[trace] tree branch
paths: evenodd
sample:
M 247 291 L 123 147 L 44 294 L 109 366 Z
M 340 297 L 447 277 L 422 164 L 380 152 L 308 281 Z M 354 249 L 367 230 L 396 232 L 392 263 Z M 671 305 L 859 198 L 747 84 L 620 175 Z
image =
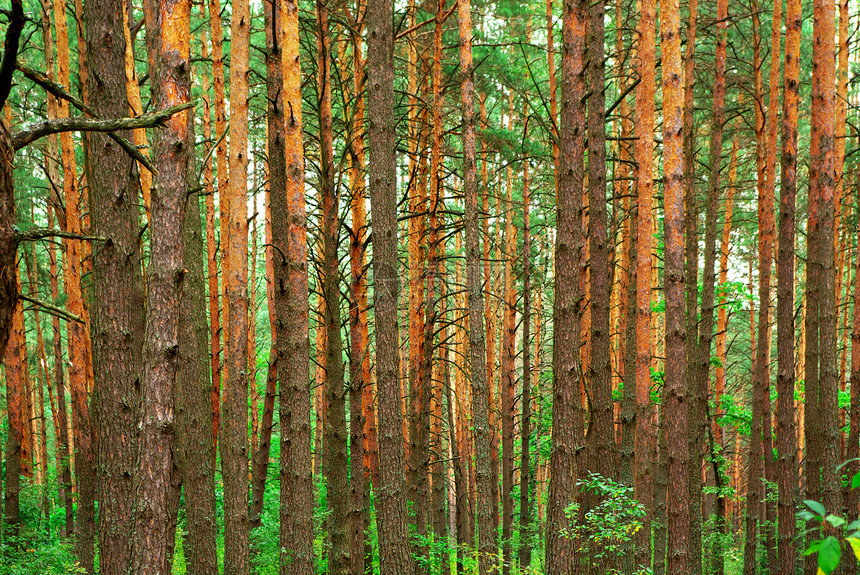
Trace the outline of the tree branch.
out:
M 180 111 L 193 107 L 193 102 L 187 102 L 158 112 L 150 113 L 130 118 L 100 119 L 80 116 L 65 118 L 52 119 L 29 126 L 13 135 L 13 146 L 16 151 L 40 138 L 51 134 L 70 131 L 111 132 L 115 131 L 160 126 L 169 118 Z
M 80 234 L 53 229 L 41 228 L 36 228 L 16 233 L 16 241 L 20 242 L 35 241 L 46 238 L 55 237 L 77 240 L 88 241 L 107 241 L 107 238 L 99 236 L 93 236 Z
M 30 297 L 23 294 L 19 293 L 18 298 L 24 301 L 26 301 L 43 309 L 48 313 L 55 316 L 68 321 L 72 321 L 83 324 L 84 322 L 81 318 L 53 305 Z
M 50 80 L 46 75 L 41 72 L 18 63 L 17 68 L 24 76 L 44 89 L 52 95 L 60 99 L 67 101 L 81 111 L 90 115 L 94 118 L 100 117 L 94 111 L 73 95 L 68 92 L 60 85 Z M 109 131 L 108 135 L 130 155 L 134 159 L 152 173 L 156 175 L 157 171 L 150 161 L 148 157 L 141 153 L 131 142 L 115 133 Z

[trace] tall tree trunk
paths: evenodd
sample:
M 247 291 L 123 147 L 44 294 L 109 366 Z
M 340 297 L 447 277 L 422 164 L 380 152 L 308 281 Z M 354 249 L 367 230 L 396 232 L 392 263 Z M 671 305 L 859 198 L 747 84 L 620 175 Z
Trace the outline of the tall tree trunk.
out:
M 280 25 L 272 28 L 280 33 L 274 37 L 281 49 L 272 51 L 276 58 L 267 68 L 267 84 L 269 92 L 269 114 L 270 194 L 274 261 L 278 375 L 280 384 L 279 409 L 281 430 L 280 449 L 280 544 L 279 571 L 282 575 L 293 574 L 310 575 L 314 573 L 313 522 L 314 494 L 311 466 L 311 435 L 310 418 L 311 400 L 309 356 L 309 327 L 307 233 L 304 191 L 298 5 L 294 0 L 274 4 L 273 10 L 280 19 Z M 283 155 L 285 164 L 278 161 Z
M 368 33 L 368 65 L 369 155 L 369 186 L 373 223 L 374 251 L 373 266 L 375 290 L 377 376 L 379 397 L 380 457 L 381 485 L 379 492 L 378 524 L 380 545 L 380 571 L 382 575 L 411 573 L 414 569 L 407 527 L 403 441 L 399 431 L 403 415 L 400 404 L 397 305 L 397 294 L 399 289 L 397 251 L 395 132 L 393 74 L 394 38 L 391 0 L 368 0 L 366 20 Z
M 562 84 L 562 108 L 560 116 L 560 136 L 559 179 L 557 183 L 557 218 L 554 320 L 553 373 L 553 411 L 547 527 L 546 566 L 548 575 L 568 574 L 573 572 L 577 541 L 561 533 L 569 525 L 565 510 L 576 498 L 572 477 L 581 477 L 581 457 L 576 454 L 584 445 L 584 408 L 579 391 L 580 366 L 578 346 L 568 344 L 579 340 L 582 295 L 580 284 L 583 272 L 582 250 L 584 245 L 581 216 L 583 191 L 585 133 L 581 128 L 585 122 L 585 65 L 587 5 L 579 0 L 565 0 L 563 15 Z
M 466 277 L 469 335 L 469 359 L 472 394 L 472 421 L 475 445 L 475 471 L 479 565 L 479 573 L 489 573 L 496 553 L 495 533 L 492 529 L 492 480 L 490 470 L 490 440 L 487 369 L 487 352 L 483 321 L 480 314 L 485 313 L 482 288 L 484 280 L 480 263 L 479 224 L 476 153 L 476 123 L 474 113 L 474 68 L 472 56 L 471 0 L 458 0 L 459 37 L 460 43 L 460 80 L 462 100 L 464 169 L 466 268 Z
M 699 331 L 697 356 L 689 361 L 695 361 L 694 377 L 690 381 L 690 442 L 691 458 L 690 472 L 691 526 L 691 556 L 693 573 L 702 573 L 702 464 L 708 427 L 708 384 L 710 380 L 711 351 L 713 336 L 715 300 L 717 227 L 722 159 L 725 90 L 725 77 L 727 0 L 720 0 L 717 5 L 717 43 L 715 51 L 715 79 L 713 89 L 712 120 L 709 159 L 708 191 L 705 209 L 705 234 L 701 305 L 701 325 Z M 689 203 L 687 209 L 695 209 Z M 688 287 L 694 293 L 697 288 Z
M 59 317 L 55 314 L 52 318 L 52 338 L 54 373 L 54 380 L 56 384 L 56 409 L 53 413 L 54 419 L 57 466 L 58 470 L 59 498 L 65 508 L 64 513 L 64 521 L 60 529 L 60 536 L 69 536 L 74 530 L 74 520 L 72 496 L 72 485 L 70 461 L 71 457 L 68 433 L 68 419 L 65 394 L 66 396 L 65 375 Z M 59 301 L 59 288 L 56 246 L 52 241 L 48 247 L 50 263 L 51 283 L 51 300 L 55 302 Z M 56 199 L 57 188 L 52 187 L 52 197 L 48 206 L 49 228 L 53 228 L 53 206 Z M 56 177 L 53 182 L 59 182 L 59 170 L 55 163 L 52 171 Z
M 726 391 L 727 345 L 726 341 L 728 322 L 726 293 L 720 295 L 718 314 L 715 351 L 718 362 L 715 372 L 714 397 L 715 412 L 711 430 L 714 444 L 714 453 L 726 454 L 725 428 L 717 422 L 723 414 L 722 400 Z M 733 136 L 729 167 L 729 182 L 725 201 L 723 229 L 721 234 L 719 286 L 725 285 L 728 277 L 728 259 L 730 248 L 730 237 L 736 180 L 736 172 L 738 145 L 738 131 L 736 126 Z M 716 504 L 715 531 L 722 536 L 730 526 L 728 508 L 731 502 L 727 502 L 724 494 L 718 493 Z M 714 575 L 723 575 L 725 559 L 722 539 L 715 536 L 712 545 L 712 557 L 709 571 Z M 720 473 L 719 461 L 714 460 L 715 475 Z M 734 485 L 735 489 L 740 486 Z
M 171 569 L 175 510 L 173 506 L 175 395 L 184 357 L 180 315 L 186 303 L 182 296 L 189 278 L 185 256 L 186 247 L 183 226 L 187 211 L 189 161 L 193 153 L 192 112 L 184 111 L 166 121 L 166 127 L 156 134 L 153 147 L 159 170 L 154 179 L 150 226 L 152 231 L 147 298 L 147 312 L 141 384 L 141 419 L 139 431 L 139 456 L 135 479 L 136 502 L 130 571 L 137 573 L 163 573 Z M 146 37 L 151 75 L 153 106 L 158 110 L 190 100 L 190 2 L 171 4 L 149 0 L 143 5 L 147 26 Z
M 511 541 L 513 534 L 513 507 L 514 463 L 514 431 L 516 384 L 515 363 L 516 359 L 515 346 L 516 305 L 514 261 L 517 243 L 517 232 L 513 222 L 513 187 L 514 183 L 511 164 L 507 163 L 506 194 L 504 202 L 504 285 L 501 304 L 503 306 L 501 334 L 500 361 L 500 393 L 501 415 L 502 470 L 500 499 L 502 507 L 502 575 L 509 575 L 512 559 Z M 512 133 L 514 128 L 513 109 L 513 89 L 508 93 L 508 131 Z
M 681 70 L 680 25 L 678 4 L 673 1 L 661 3 L 661 43 L 662 51 L 664 163 L 664 228 L 665 238 L 664 261 L 664 290 L 666 301 L 665 373 L 666 391 L 666 428 L 669 484 L 667 498 L 672 504 L 668 510 L 668 573 L 691 573 L 692 565 L 690 534 L 689 476 L 690 454 L 687 442 L 689 394 L 685 380 L 687 358 L 685 346 L 684 296 L 685 292 L 683 223 L 684 219 L 683 176 L 684 165 Z
M 334 575 L 346 574 L 349 566 L 348 515 L 349 502 L 347 433 L 345 411 L 344 367 L 342 357 L 340 286 L 340 275 L 338 257 L 339 221 L 338 212 L 339 200 L 334 178 L 331 87 L 331 46 L 328 7 L 317 1 L 318 94 L 319 98 L 321 158 L 322 238 L 324 250 L 321 292 L 325 300 L 326 362 L 325 374 L 326 416 L 324 424 L 324 443 L 326 452 L 323 473 L 327 481 L 327 498 L 331 514 L 327 522 L 331 547 L 328 551 L 328 571 Z
M 229 188 L 221 190 L 221 199 L 228 198 L 229 214 L 226 220 L 222 219 L 229 229 L 226 245 L 222 236 L 224 282 L 227 295 L 226 303 L 228 308 L 225 337 L 225 362 L 227 374 L 222 392 L 221 448 L 224 488 L 224 514 L 225 520 L 224 575 L 241 575 L 249 573 L 248 472 L 248 322 L 248 276 L 247 263 L 248 241 L 247 191 L 248 141 L 248 95 L 250 20 L 248 0 L 238 0 L 233 3 L 231 16 L 230 79 L 230 104 Z
M 589 90 L 587 123 L 589 216 L 588 222 L 590 283 L 591 349 L 588 376 L 592 395 L 591 420 L 588 438 L 589 444 L 588 469 L 610 479 L 616 476 L 616 452 L 614 428 L 610 354 L 610 300 L 611 296 L 610 259 L 607 224 L 606 177 L 605 90 Z M 587 84 L 591 86 L 605 86 L 605 65 L 604 54 L 605 34 L 604 25 L 605 7 L 603 1 L 589 3 Z
M 812 121 L 810 180 L 810 221 L 808 225 L 810 273 L 815 269 L 819 289 L 818 306 L 819 352 L 817 357 L 819 384 L 817 417 L 821 426 L 817 444 L 807 441 L 808 447 L 820 453 L 821 460 L 821 494 L 809 493 L 812 498 L 817 496 L 827 509 L 839 509 L 841 493 L 834 463 L 838 460 L 838 376 L 836 362 L 837 347 L 836 330 L 837 318 L 835 296 L 835 254 L 834 250 L 836 167 L 835 141 L 836 91 L 835 66 L 835 2 L 831 0 L 818 0 L 813 2 L 814 41 L 813 50 Z M 813 335 L 808 327 L 808 336 Z
M 24 439 L 25 414 L 23 396 L 23 372 L 26 368 L 26 356 L 22 354 L 22 345 L 25 335 L 22 303 L 19 299 L 15 306 L 11 320 L 11 327 L 4 358 L 9 432 L 6 447 L 6 482 L 4 494 L 4 509 L 3 513 L 8 530 L 3 533 L 14 538 L 18 535 L 20 526 L 20 483 L 22 459 L 26 457 Z M 17 262 L 11 271 L 14 275 L 16 288 L 20 286 L 17 271 Z M 5 142 L 10 143 L 9 139 L 4 137 Z M 8 173 L 11 180 L 11 168 Z
M 496 317 L 493 293 L 494 289 L 493 262 L 490 256 L 491 237 L 489 231 L 490 210 L 489 206 L 490 186 L 487 185 L 489 161 L 486 142 L 482 142 L 481 146 L 483 154 L 481 173 L 483 190 L 481 194 L 483 216 L 483 245 L 484 275 L 488 296 L 485 300 L 485 336 L 487 376 L 486 392 L 488 407 L 489 444 L 490 456 L 490 510 L 492 521 L 492 530 L 494 539 L 498 530 L 499 518 L 499 440 L 495 422 L 496 336 Z M 482 94 L 480 98 L 480 120 L 482 128 L 487 129 L 486 96 Z
M 798 441 L 795 420 L 794 392 L 795 386 L 794 328 L 794 278 L 795 204 L 797 200 L 797 113 L 799 100 L 798 83 L 800 68 L 801 0 L 787 0 L 785 17 L 785 66 L 783 74 L 782 143 L 779 212 L 779 256 L 777 260 L 777 372 L 776 385 L 777 490 L 781 494 L 778 504 L 778 558 L 777 575 L 790 575 L 796 571 L 797 549 L 794 539 L 795 527 L 795 506 L 798 484 Z M 852 366 L 854 354 L 852 345 Z
M 210 400 L 212 416 L 212 431 L 211 436 L 213 447 L 212 453 L 214 466 L 215 462 L 218 425 L 216 414 L 220 413 L 221 354 L 221 321 L 220 296 L 218 274 L 218 248 L 215 232 L 215 192 L 213 178 L 213 167 L 211 159 L 208 158 L 202 168 L 202 175 L 205 194 L 206 249 L 207 273 L 207 297 L 209 314 L 209 353 L 212 387 Z M 204 141 L 212 141 L 211 101 L 209 86 L 209 76 L 204 73 L 201 77 L 203 128 Z M 200 27 L 201 58 L 208 58 L 209 50 L 205 27 Z M 200 3 L 200 18 L 205 20 L 206 3 Z
M 531 461 L 530 457 L 532 429 L 531 424 L 531 352 L 530 348 L 531 312 L 530 276 L 531 250 L 530 209 L 530 187 L 529 159 L 523 162 L 523 243 L 522 254 L 523 276 L 522 351 L 522 390 L 521 401 L 520 498 L 518 562 L 521 570 L 529 569 L 531 565 L 531 552 L 532 542 L 530 530 L 531 520 Z M 524 139 L 528 138 L 527 121 L 524 125 Z
M 352 217 L 352 233 L 350 237 L 351 293 L 350 318 L 350 463 L 351 467 L 350 570 L 353 575 L 359 575 L 372 566 L 373 556 L 370 540 L 364 537 L 370 526 L 370 515 L 369 511 L 371 476 L 368 459 L 371 448 L 375 451 L 375 415 L 372 403 L 372 389 L 368 323 L 367 277 L 368 269 L 366 252 L 368 235 L 367 231 L 364 126 L 364 93 L 365 82 L 362 32 L 363 19 L 352 34 L 353 109 L 350 138 L 349 175 L 352 194 L 350 209 Z M 363 2 L 359 0 L 356 7 L 357 12 L 363 11 Z
M 71 393 L 77 501 L 75 552 L 78 560 L 87 573 L 94 573 L 95 513 L 96 464 L 87 393 L 86 352 L 89 335 L 84 324 L 73 322 L 68 325 L 69 355 L 69 381 Z M 81 228 L 79 204 L 80 200 L 73 138 L 71 132 L 64 132 L 60 136 L 63 170 L 63 181 L 66 231 L 80 234 Z M 84 308 L 81 290 L 81 246 L 77 240 L 64 240 L 66 255 L 64 262 L 64 281 L 69 311 L 80 318 Z M 70 86 L 70 62 L 68 32 L 65 3 L 60 0 L 54 0 L 55 27 L 57 38 L 57 80 L 60 85 Z M 61 99 L 58 103 L 58 118 L 69 117 L 69 104 Z
M 223 36 L 220 0 L 208 0 L 212 49 L 212 74 L 214 97 L 217 179 L 217 186 L 219 197 L 221 262 L 222 282 L 222 316 L 224 361 L 220 369 L 213 370 L 213 382 L 212 397 L 214 444 L 217 448 L 220 431 L 221 397 L 222 382 L 227 380 L 227 347 L 229 308 L 226 297 L 227 282 L 225 262 L 230 248 L 229 241 L 230 228 L 227 224 L 229 218 L 230 202 L 228 169 L 228 142 L 225 136 L 227 130 L 224 61 L 222 44 Z M 213 321 L 210 328 L 212 359 L 213 363 L 217 360 L 220 346 L 216 349 L 219 338 Z M 210 313 L 217 310 L 217 296 L 210 295 Z M 210 276 L 210 290 L 213 285 L 211 275 L 215 267 L 214 262 L 209 264 Z
M 109 239 L 93 253 L 93 291 L 99 296 L 92 299 L 93 364 L 97 394 L 99 450 L 99 570 L 107 575 L 127 574 L 131 557 L 134 472 L 137 461 L 138 392 L 145 316 L 139 245 L 139 179 L 134 162 L 107 134 L 94 133 L 86 137 L 92 233 Z M 84 14 L 90 71 L 101 80 L 91 85 L 89 106 L 102 117 L 120 118 L 128 114 L 125 69 L 126 49 L 123 0 L 87 1 Z
M 651 434 L 651 405 L 650 392 L 651 386 L 652 336 L 651 316 L 652 234 L 653 176 L 653 165 L 655 97 L 655 18 L 656 7 L 654 0 L 645 0 L 640 4 L 638 60 L 638 71 L 641 83 L 637 86 L 635 106 L 635 132 L 634 157 L 638 166 L 636 177 L 637 202 L 636 215 L 636 373 L 635 377 L 636 395 L 636 431 L 635 436 L 636 474 L 634 488 L 634 497 L 646 507 L 646 513 L 641 530 L 636 533 L 636 564 L 649 567 L 651 563 L 651 528 L 654 496 L 652 483 Z

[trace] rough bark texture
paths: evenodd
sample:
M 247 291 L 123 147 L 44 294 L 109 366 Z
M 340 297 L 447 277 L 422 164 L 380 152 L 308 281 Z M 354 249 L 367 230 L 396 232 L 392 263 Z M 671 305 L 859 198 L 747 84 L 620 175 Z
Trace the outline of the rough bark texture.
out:
M 324 328 L 326 332 L 325 402 L 326 416 L 324 421 L 323 442 L 325 447 L 323 473 L 327 482 L 327 499 L 330 512 L 327 522 L 330 545 L 327 553 L 329 574 L 340 575 L 347 573 L 349 562 L 348 518 L 349 500 L 348 474 L 349 470 L 345 402 L 344 367 L 342 356 L 340 274 L 338 258 L 339 220 L 338 213 L 339 197 L 335 179 L 333 155 L 331 72 L 332 58 L 328 8 L 321 2 L 317 2 L 317 60 L 319 64 L 317 86 L 320 133 L 320 172 L 322 216 L 323 268 L 321 275 L 321 290 L 325 303 Z
M 691 568 L 690 545 L 690 515 L 688 482 L 690 457 L 687 441 L 689 396 L 685 379 L 686 367 L 684 293 L 685 295 L 683 222 L 684 216 L 682 111 L 681 60 L 679 7 L 677 0 L 662 0 L 661 5 L 661 26 L 663 105 L 665 248 L 664 253 L 664 291 L 666 300 L 665 373 L 666 391 L 665 406 L 667 418 L 666 427 L 669 485 L 667 497 L 671 504 L 668 510 L 668 573 L 687 573 Z
M 587 16 L 585 3 L 573 0 L 565 0 L 563 15 L 562 86 L 562 107 L 560 117 L 560 138 L 559 177 L 556 204 L 557 209 L 556 264 L 555 285 L 553 367 L 553 421 L 547 525 L 546 563 L 548 575 L 573 574 L 576 542 L 561 531 L 569 525 L 565 509 L 575 501 L 574 478 L 579 475 L 578 462 L 583 457 L 577 454 L 584 447 L 583 410 L 579 388 L 580 373 L 579 348 L 580 316 L 583 238 L 582 233 L 583 159 L 585 132 L 585 34 Z
M 16 232 L 16 216 L 14 192 L 13 169 L 14 153 L 9 132 L 9 126 L 4 123 L 0 126 L 0 172 L 0 356 L 4 356 L 7 344 L 12 327 L 12 322 L 18 298 L 18 294 L 15 269 L 17 249 Z
M 226 298 L 226 279 L 224 263 L 229 253 L 229 234 L 230 230 L 228 225 L 230 200 L 229 193 L 228 139 L 224 136 L 227 129 L 224 61 L 222 44 L 223 36 L 220 0 L 208 0 L 212 49 L 212 72 L 215 119 L 214 125 L 217 144 L 216 150 L 217 172 L 217 188 L 219 196 L 220 230 L 220 241 L 222 269 L 222 317 L 221 325 L 225 326 L 223 333 L 224 364 L 221 369 L 213 371 L 213 382 L 212 397 L 214 444 L 217 448 L 218 438 L 220 433 L 221 395 L 222 382 L 226 380 L 227 374 L 226 359 L 228 314 L 229 310 Z M 213 363 L 218 357 L 219 346 L 217 352 L 212 342 Z M 217 305 L 217 298 L 214 306 L 210 300 L 210 313 Z M 213 285 L 210 278 L 210 290 Z M 220 339 L 213 336 L 213 341 Z M 210 265 L 210 270 L 216 266 Z
M 806 398 L 815 409 L 808 409 L 809 426 L 815 423 L 814 433 L 808 436 L 806 448 L 817 457 L 810 460 L 808 470 L 821 469 L 820 491 L 810 490 L 807 497 L 821 501 L 827 509 L 839 509 L 840 490 L 834 462 L 838 461 L 837 397 L 836 328 L 834 245 L 835 199 L 835 139 L 834 124 L 836 100 L 835 64 L 835 2 L 831 0 L 815 0 L 813 4 L 813 36 L 812 129 L 810 159 L 810 212 L 807 232 L 809 239 L 809 268 L 807 326 L 808 347 L 807 352 L 807 371 L 812 368 L 810 358 L 818 364 L 818 393 Z M 808 345 L 813 339 L 813 327 L 818 328 L 818 345 Z M 810 348 L 819 352 L 810 357 Z M 812 306 L 812 296 L 818 301 Z M 821 464 L 814 466 L 815 460 Z
M 99 493 L 99 571 L 108 575 L 124 574 L 128 571 L 132 541 L 133 475 L 137 460 L 137 431 L 139 379 L 144 327 L 144 299 L 139 248 L 139 180 L 134 162 L 107 134 L 95 133 L 86 138 L 89 171 L 88 176 L 92 233 L 108 240 L 95 246 L 93 254 L 93 289 L 100 297 L 93 298 L 91 307 L 94 375 L 98 398 L 98 435 L 101 439 L 98 471 Z M 84 16 L 87 29 L 86 41 L 91 74 L 100 80 L 91 85 L 89 106 L 102 117 L 117 118 L 128 115 L 124 61 L 126 50 L 122 0 L 101 0 L 86 3 Z
M 166 121 L 166 128 L 155 135 L 153 148 L 160 172 L 154 177 L 150 225 L 152 234 L 147 287 L 147 312 L 141 383 L 141 417 L 139 441 L 140 454 L 135 480 L 135 511 L 131 571 L 144 574 L 165 573 L 171 567 L 174 517 L 174 478 L 175 392 L 180 371 L 181 351 L 180 315 L 183 305 L 182 292 L 186 288 L 184 218 L 187 211 L 189 158 L 193 153 L 190 136 L 191 112 L 185 111 Z M 148 22 L 146 38 L 152 77 L 153 105 L 158 110 L 190 100 L 190 2 L 172 3 L 148 0 L 143 9 Z
M 26 357 L 22 357 L 22 343 L 25 336 L 22 306 L 20 301 L 16 301 L 10 321 L 10 330 L 4 358 L 9 432 L 6 447 L 6 483 L 4 493 L 4 507 L 3 512 L 7 530 L 4 534 L 14 536 L 18 535 L 20 523 L 20 483 L 22 458 L 26 456 L 24 449 L 24 427 L 25 423 L 23 379 L 23 372 L 26 368 Z M 17 263 L 13 259 L 13 266 L 11 267 L 16 295 L 18 291 Z M 3 137 L 3 141 L 8 142 L 8 137 Z M 11 177 L 11 168 L 8 173 Z
M 271 182 L 272 241 L 275 249 L 275 301 L 277 309 L 278 378 L 280 383 L 279 408 L 281 429 L 280 496 L 280 575 L 311 575 L 314 571 L 313 526 L 314 491 L 312 482 L 310 409 L 311 399 L 309 364 L 309 328 L 307 236 L 304 196 L 304 162 L 302 142 L 301 87 L 299 52 L 298 4 L 295 0 L 275 4 L 280 8 L 281 23 L 279 36 L 282 88 L 276 84 L 277 71 L 269 68 L 268 89 L 276 97 L 270 100 L 270 155 L 278 154 L 279 148 L 286 157 L 285 171 L 280 175 L 273 171 Z
M 349 183 L 352 194 L 350 205 L 352 220 L 352 231 L 350 238 L 351 297 L 350 302 L 350 383 L 349 391 L 350 415 L 350 553 L 350 574 L 360 575 L 372 567 L 373 555 L 369 538 L 365 542 L 365 531 L 370 527 L 370 470 L 367 465 L 369 432 L 368 425 L 376 423 L 371 398 L 366 408 L 364 397 L 372 393 L 371 369 L 369 347 L 367 284 L 367 229 L 365 168 L 364 120 L 365 116 L 363 91 L 365 82 L 362 31 L 363 23 L 352 33 L 352 66 L 353 78 L 352 95 L 354 103 L 349 144 Z M 360 0 L 356 9 L 362 9 Z
M 193 115 L 189 113 L 185 120 L 187 127 L 184 142 L 177 146 L 183 151 L 181 158 L 185 184 L 182 227 L 184 250 L 182 256 L 185 275 L 182 285 L 179 319 L 179 365 L 175 395 L 175 430 L 174 461 L 184 490 L 186 522 L 184 552 L 188 573 L 194 575 L 218 575 L 216 502 L 215 493 L 215 451 L 213 428 L 214 415 L 211 408 L 212 378 L 207 350 L 206 294 L 203 263 L 206 256 L 199 194 L 188 193 L 199 185 L 194 147 Z M 190 53 L 186 52 L 180 70 L 190 69 Z M 190 78 L 180 76 L 183 82 L 190 85 Z M 167 537 L 173 542 L 174 527 Z M 178 506 L 178 491 L 172 504 Z
M 647 231 L 652 230 L 654 121 L 655 107 L 655 1 L 643 0 L 640 6 L 638 58 L 638 72 L 641 80 L 637 88 L 635 108 L 635 134 L 637 138 L 634 149 L 634 157 L 638 165 L 637 179 L 636 240 L 636 374 L 635 378 L 636 394 L 636 424 L 635 443 L 636 463 L 634 495 L 647 509 L 643 527 L 636 535 L 636 551 L 637 565 L 650 566 L 651 527 L 653 494 L 651 448 L 651 402 L 650 398 L 652 349 L 651 342 L 651 251 L 652 235 Z
M 605 91 L 590 89 L 588 101 L 588 180 L 589 208 L 588 225 L 590 278 L 591 350 L 587 379 L 591 385 L 592 405 L 589 435 L 589 471 L 598 473 L 608 478 L 616 478 L 616 456 L 613 411 L 610 352 L 610 305 L 611 287 L 606 190 L 606 150 Z M 589 4 L 587 85 L 602 87 L 605 83 L 605 67 L 604 52 L 605 36 L 604 23 L 605 9 L 603 0 Z
M 69 353 L 69 379 L 71 395 L 72 424 L 77 495 L 77 504 L 75 553 L 82 567 L 89 573 L 94 573 L 95 512 L 96 466 L 94 441 L 92 436 L 87 393 L 86 352 L 89 335 L 85 326 L 77 322 L 73 322 L 68 325 Z M 66 132 L 60 135 L 62 155 L 66 232 L 81 233 L 80 210 L 80 193 L 78 186 L 74 144 L 71 133 Z M 67 239 L 64 243 L 66 250 L 64 265 L 64 280 L 69 312 L 79 317 L 82 313 L 83 302 L 80 284 L 81 280 L 81 247 L 77 241 Z M 54 1 L 55 28 L 57 37 L 57 82 L 68 87 L 70 83 L 70 62 L 68 33 L 65 4 L 59 0 Z M 58 107 L 58 118 L 69 117 L 68 103 L 60 100 Z
M 247 263 L 248 241 L 247 186 L 249 106 L 248 95 L 250 24 L 249 4 L 247 0 L 235 0 L 231 12 L 230 97 L 229 188 L 220 190 L 222 200 L 229 197 L 229 215 L 221 224 L 229 228 L 223 262 L 223 273 L 229 321 L 225 321 L 225 363 L 227 374 L 222 392 L 221 453 L 224 483 L 224 506 L 225 526 L 224 575 L 241 575 L 249 573 L 248 470 L 248 391 L 249 385 L 248 362 L 248 272 Z
M 380 549 L 380 570 L 383 575 L 411 573 L 414 569 L 407 528 L 403 442 L 400 430 L 403 416 L 400 401 L 397 308 L 399 284 L 397 253 L 396 189 L 393 40 L 392 0 L 368 0 L 367 11 L 369 143 L 369 187 L 373 225 L 373 268 L 375 291 L 376 340 L 379 419 L 379 440 L 381 483 L 377 494 Z
M 458 0 L 461 88 L 463 128 L 466 262 L 466 276 L 469 326 L 469 363 L 473 399 L 472 418 L 476 451 L 475 470 L 479 564 L 479 573 L 489 573 L 496 552 L 495 533 L 492 527 L 490 456 L 490 435 L 487 396 L 487 352 L 482 314 L 484 310 L 483 293 L 483 271 L 480 259 L 480 230 L 479 225 L 476 152 L 476 124 L 474 112 L 474 69 L 472 54 L 471 2 L 467 0 Z

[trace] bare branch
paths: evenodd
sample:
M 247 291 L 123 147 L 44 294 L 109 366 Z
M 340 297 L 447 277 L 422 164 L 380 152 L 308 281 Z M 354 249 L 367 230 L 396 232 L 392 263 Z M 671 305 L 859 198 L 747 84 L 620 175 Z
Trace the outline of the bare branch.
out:
M 112 132 L 120 130 L 137 129 L 162 125 L 168 118 L 181 111 L 193 107 L 193 102 L 187 102 L 158 112 L 150 113 L 130 118 L 103 119 L 89 118 L 81 116 L 66 118 L 53 119 L 35 124 L 13 135 L 13 146 L 16 151 L 40 138 L 51 134 L 72 131 Z
M 50 314 L 68 321 L 72 321 L 83 324 L 84 322 L 81 318 L 53 305 L 19 293 L 18 298 L 41 308 Z
M 68 239 L 87 241 L 107 241 L 107 238 L 99 236 L 91 236 L 53 229 L 41 228 L 36 228 L 16 233 L 16 241 L 20 242 L 33 241 L 53 237 Z

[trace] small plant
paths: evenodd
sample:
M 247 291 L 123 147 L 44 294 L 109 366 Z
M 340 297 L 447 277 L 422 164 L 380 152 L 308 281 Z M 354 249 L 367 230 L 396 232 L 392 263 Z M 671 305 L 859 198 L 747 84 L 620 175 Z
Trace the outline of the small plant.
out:
M 565 511 L 570 523 L 570 528 L 565 531 L 565 535 L 579 541 L 579 551 L 596 563 L 611 558 L 613 563 L 632 552 L 632 540 L 638 530 L 642 529 L 646 511 L 644 506 L 633 498 L 633 488 L 595 473 L 590 473 L 587 479 L 582 479 L 577 482 L 583 493 L 592 493 L 596 495 L 596 504 L 583 515 L 577 503 L 570 504 Z M 640 566 L 634 573 L 638 574 L 647 572 Z M 620 574 L 617 569 L 611 568 L 607 573 Z
M 834 571 L 839 564 L 842 556 L 843 546 L 850 548 L 857 560 L 860 561 L 860 518 L 849 523 L 848 519 L 832 514 L 828 514 L 824 506 L 820 502 L 812 500 L 803 500 L 804 507 L 797 513 L 797 517 L 806 523 L 812 522 L 811 526 L 801 535 L 816 532 L 819 537 L 811 540 L 804 551 L 805 555 L 817 554 L 818 575 L 828 575 Z M 851 490 L 860 487 L 860 471 L 850 479 Z M 854 460 L 848 460 L 841 467 Z

